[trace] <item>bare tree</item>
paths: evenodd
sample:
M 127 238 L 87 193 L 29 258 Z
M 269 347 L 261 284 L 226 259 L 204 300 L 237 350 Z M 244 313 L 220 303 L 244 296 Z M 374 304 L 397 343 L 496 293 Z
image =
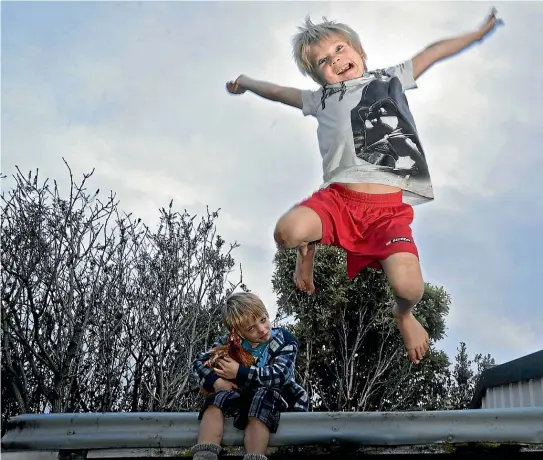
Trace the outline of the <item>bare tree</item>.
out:
M 78 374 L 81 368 L 89 366 L 88 359 L 93 356 L 86 351 L 84 338 L 96 314 L 96 306 L 106 286 L 104 275 L 119 244 L 114 237 L 111 221 L 117 207 L 113 195 L 103 202 L 98 198 L 98 191 L 90 196 L 84 187 L 91 174 L 84 176 L 81 184 L 76 185 L 70 172 L 70 192 L 67 200 L 61 198 L 56 181 L 51 188 L 47 180 L 40 184 L 38 174 L 25 176 L 19 171 L 15 176 L 16 186 L 4 198 L 2 233 L 3 304 L 4 364 L 10 375 L 17 375 L 21 380 L 14 379 L 12 385 L 18 385 L 16 393 L 21 395 L 21 409 L 28 410 L 28 389 L 24 384 L 32 374 L 38 390 L 44 397 L 40 410 L 48 409 L 54 412 L 69 410 L 81 402 Z M 28 365 L 25 370 L 22 364 L 26 361 Z
M 194 385 L 190 365 L 196 353 L 207 346 L 221 331 L 219 306 L 227 295 L 241 283 L 231 284 L 226 288 L 229 276 L 234 266 L 234 260 L 231 254 L 238 244 L 233 244 L 224 252 L 225 241 L 216 233 L 214 221 L 218 216 L 217 212 L 209 213 L 198 223 L 186 211 L 182 214 L 173 212 L 171 202 L 168 210 L 162 209 L 158 231 L 148 237 L 141 249 L 136 266 L 133 299 L 126 326 L 132 345 L 132 358 L 134 365 L 134 374 L 144 385 L 140 387 L 135 386 L 131 406 L 136 407 L 138 399 L 146 410 L 188 410 L 192 404 L 187 392 Z
M 190 409 L 194 403 L 192 396 L 179 397 L 191 383 L 190 364 L 199 348 L 205 347 L 220 328 L 218 306 L 226 295 L 242 282 L 232 284 L 228 280 L 234 266 L 232 252 L 238 244 L 227 245 L 216 232 L 215 222 L 219 212 L 210 212 L 196 224 L 196 216 L 172 212 L 172 202 L 167 211 L 162 208 L 158 231 L 152 232 L 141 221 L 121 212 L 113 192 L 104 200 L 99 199 L 99 191 L 88 193 L 87 185 L 93 173 L 85 174 L 80 183 L 76 183 L 67 164 L 70 180 L 68 196 L 63 199 L 56 182 L 41 181 L 37 173 L 24 176 L 18 168 L 14 176 L 15 186 L 2 195 L 2 309 L 1 326 L 3 382 L 2 395 L 10 398 L 10 404 L 1 405 L 19 413 L 51 411 L 172 410 Z

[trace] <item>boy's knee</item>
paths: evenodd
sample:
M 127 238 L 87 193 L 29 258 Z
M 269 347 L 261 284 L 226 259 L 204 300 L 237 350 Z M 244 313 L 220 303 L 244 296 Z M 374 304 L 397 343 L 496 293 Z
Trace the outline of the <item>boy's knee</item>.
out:
M 421 300 L 423 296 L 424 292 L 424 285 L 421 281 L 420 283 L 409 283 L 401 284 L 397 286 L 393 287 L 393 292 L 399 306 L 402 310 L 406 309 L 410 309 L 417 305 Z
M 223 415 L 222 410 L 218 407 L 213 405 L 209 405 L 204 412 L 203 416 L 222 419 Z
M 424 284 L 419 261 L 417 256 L 411 253 L 403 252 L 405 253 L 396 253 L 381 262 L 390 284 L 390 286 L 396 299 L 398 308 L 403 312 L 412 308 L 422 299 L 424 292 Z
M 247 427 L 251 427 L 255 428 L 264 429 L 267 431 L 269 431 L 268 427 L 263 421 L 258 418 L 253 416 L 249 416 L 248 418 Z
M 274 238 L 278 246 L 286 248 L 292 248 L 296 247 L 300 244 L 300 240 L 297 234 L 296 227 L 292 221 L 287 217 L 282 217 L 277 223 L 274 232 Z
M 315 211 L 305 206 L 297 206 L 280 218 L 275 227 L 274 236 L 276 242 L 280 247 L 293 248 L 300 246 L 301 244 L 316 241 L 322 239 L 322 224 L 321 219 Z

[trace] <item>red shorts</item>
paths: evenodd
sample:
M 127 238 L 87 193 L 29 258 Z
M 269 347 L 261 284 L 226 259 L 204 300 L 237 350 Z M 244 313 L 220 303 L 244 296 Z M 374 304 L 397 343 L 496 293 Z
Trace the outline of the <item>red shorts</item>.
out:
M 410 226 L 414 218 L 413 207 L 402 202 L 402 192 L 386 194 L 368 194 L 354 191 L 338 184 L 333 184 L 316 192 L 309 198 L 299 204 L 315 211 L 319 216 L 322 222 L 322 235 L 321 244 L 336 246 L 344 249 L 347 253 L 347 275 L 351 280 L 365 267 L 381 268 L 381 261 L 395 253 L 406 252 L 419 256 L 412 234 Z

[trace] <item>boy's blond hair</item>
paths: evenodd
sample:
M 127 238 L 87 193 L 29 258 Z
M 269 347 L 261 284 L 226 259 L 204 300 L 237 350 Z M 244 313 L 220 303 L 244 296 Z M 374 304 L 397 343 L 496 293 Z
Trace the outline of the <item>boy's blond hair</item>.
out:
M 233 328 L 239 331 L 248 321 L 257 320 L 265 316 L 269 317 L 266 307 L 260 298 L 255 294 L 248 292 L 237 292 L 230 295 L 226 300 L 221 310 L 223 321 L 229 330 Z
M 320 84 L 324 83 L 318 71 L 318 66 L 311 60 L 311 46 L 319 43 L 332 35 L 341 35 L 347 42 L 351 46 L 360 53 L 365 61 L 366 55 L 362 47 L 360 39 L 357 33 L 351 28 L 345 24 L 329 20 L 323 16 L 323 22 L 315 25 L 307 15 L 304 25 L 298 27 L 299 32 L 292 38 L 293 56 L 296 64 L 301 73 L 305 76 L 309 75 L 314 81 Z

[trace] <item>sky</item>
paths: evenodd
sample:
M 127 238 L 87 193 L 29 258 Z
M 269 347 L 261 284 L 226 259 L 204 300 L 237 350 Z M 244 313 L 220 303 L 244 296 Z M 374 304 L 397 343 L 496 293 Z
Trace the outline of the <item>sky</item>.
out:
M 290 40 L 308 13 L 316 22 L 323 16 L 350 24 L 360 34 L 370 69 L 391 66 L 411 57 L 432 42 L 476 29 L 494 5 L 505 24 L 485 41 L 427 71 L 407 95 L 427 158 L 434 187 L 435 201 L 415 207 L 414 235 L 419 249 L 425 281 L 446 288 L 452 299 L 446 339 L 437 344 L 453 359 L 460 340 L 467 343 L 469 353 L 491 353 L 499 364 L 543 348 L 543 286 L 542 249 L 543 203 L 538 186 L 541 182 L 543 127 L 543 74 L 541 70 L 543 34 L 543 2 L 287 2 L 2 2 L 1 61 L 1 172 L 9 177 L 2 182 L 3 191 L 11 186 L 16 164 L 24 171 L 39 169 L 41 175 L 66 184 L 65 158 L 77 176 L 96 168 L 91 184 L 117 193 L 121 208 L 143 219 L 153 229 L 158 222 L 158 209 L 174 200 L 174 210 L 202 214 L 206 207 L 222 209 L 217 227 L 224 239 L 241 243 L 234 256 L 243 267 L 244 283 L 263 298 L 274 317 L 277 301 L 271 287 L 274 252 L 273 230 L 278 217 L 321 186 L 322 172 L 316 134 L 316 120 L 294 109 L 247 94 L 232 97 L 225 90 L 225 83 L 242 74 L 288 86 L 316 90 L 315 82 L 299 74 L 291 55 Z

